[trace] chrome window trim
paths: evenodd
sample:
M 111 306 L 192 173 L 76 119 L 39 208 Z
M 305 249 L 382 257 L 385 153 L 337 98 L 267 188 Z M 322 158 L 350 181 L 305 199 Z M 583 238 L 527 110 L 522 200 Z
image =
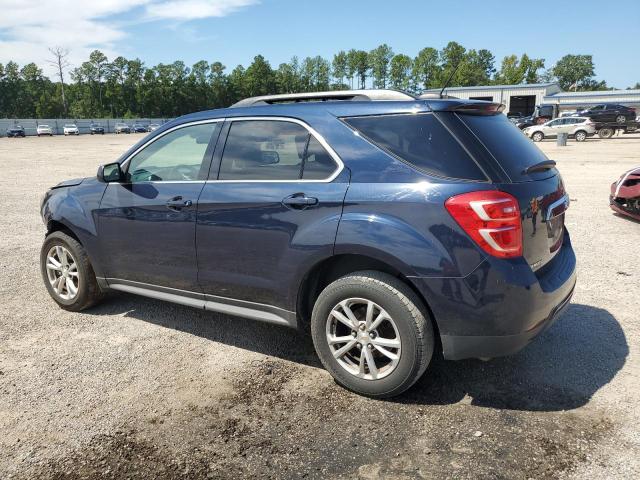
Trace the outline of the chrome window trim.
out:
M 341 159 L 335 151 L 318 132 L 305 122 L 296 118 L 291 117 L 269 116 L 251 116 L 249 117 L 236 117 L 226 118 L 227 122 L 244 121 L 281 121 L 295 123 L 306 129 L 325 149 L 336 163 L 337 167 L 333 174 L 324 179 L 302 179 L 280 180 L 261 180 L 239 179 L 228 180 L 212 179 L 208 179 L 205 183 L 331 183 L 344 169 L 344 164 Z M 220 162 L 221 163 L 224 155 L 222 155 Z
M 121 168 L 124 172 L 125 167 L 133 157 L 139 153 L 142 150 L 167 134 L 179 129 L 195 125 L 224 122 L 226 118 L 217 118 L 213 119 L 208 119 L 183 123 L 170 128 L 147 141 L 128 156 L 120 165 Z M 198 182 L 205 182 L 202 180 L 198 180 L 196 181 L 167 181 L 145 182 L 136 182 L 139 183 L 175 183 Z

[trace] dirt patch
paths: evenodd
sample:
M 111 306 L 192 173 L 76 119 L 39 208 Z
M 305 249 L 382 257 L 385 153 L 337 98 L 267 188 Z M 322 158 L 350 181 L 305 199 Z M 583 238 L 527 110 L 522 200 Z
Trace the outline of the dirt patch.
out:
M 179 411 L 170 410 L 149 418 L 142 427 L 94 437 L 87 447 L 61 459 L 40 465 L 31 473 L 32 477 L 63 479 L 94 478 L 383 478 L 557 478 L 570 472 L 587 459 L 602 437 L 612 429 L 611 421 L 591 415 L 559 412 L 546 413 L 489 409 L 466 404 L 417 406 L 411 403 L 398 403 L 372 400 L 349 393 L 334 384 L 325 372 L 287 362 L 270 360 L 256 362 L 239 373 L 233 380 L 233 391 L 209 405 L 188 407 Z

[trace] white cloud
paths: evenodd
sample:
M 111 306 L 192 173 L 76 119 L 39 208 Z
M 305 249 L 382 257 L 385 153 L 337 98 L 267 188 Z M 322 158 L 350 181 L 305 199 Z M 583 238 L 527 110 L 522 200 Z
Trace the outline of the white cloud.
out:
M 21 65 L 32 61 L 45 68 L 45 73 L 52 75 L 52 70 L 46 67 L 46 59 L 50 58 L 48 47 L 59 46 L 69 49 L 70 53 L 68 60 L 75 66 L 86 60 L 91 50 L 98 48 L 110 58 L 123 53 L 119 44 L 128 36 L 122 25 L 114 19 L 115 15 L 126 13 L 129 17 L 126 21 L 128 25 L 146 21 L 172 20 L 181 21 L 225 16 L 239 9 L 260 2 L 256 0 L 100 0 L 80 2 L 76 0 L 44 0 L 40 1 L 18 0 L 0 0 L 0 64 L 13 59 Z
M 258 0 L 169 0 L 148 5 L 147 12 L 149 18 L 156 19 L 169 19 L 186 20 L 199 19 L 213 17 L 223 17 L 243 7 L 249 6 L 258 3 Z

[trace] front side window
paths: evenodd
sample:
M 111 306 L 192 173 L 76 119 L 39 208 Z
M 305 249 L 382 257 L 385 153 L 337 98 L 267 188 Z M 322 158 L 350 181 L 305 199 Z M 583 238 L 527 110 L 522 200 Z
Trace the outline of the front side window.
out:
M 130 159 L 127 174 L 128 181 L 132 183 L 150 181 L 192 181 L 206 178 L 206 172 L 201 172 L 205 159 L 205 154 L 210 141 L 220 127 L 218 122 L 183 127 L 166 134 L 147 146 Z
M 314 137 L 302 126 L 293 122 L 265 120 L 240 120 L 232 122 L 223 153 L 219 175 L 219 180 L 244 180 L 248 181 L 263 180 L 282 181 L 303 179 L 327 179 L 336 168 L 334 161 Z

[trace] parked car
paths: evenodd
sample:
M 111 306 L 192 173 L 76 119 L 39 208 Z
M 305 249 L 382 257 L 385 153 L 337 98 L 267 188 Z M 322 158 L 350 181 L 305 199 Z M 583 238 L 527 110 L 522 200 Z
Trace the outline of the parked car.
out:
M 133 125 L 132 129 L 134 133 L 145 133 L 149 132 L 148 128 L 145 125 L 136 123 L 136 124 Z
M 79 135 L 80 133 L 78 128 L 77 125 L 73 124 L 65 124 L 63 128 L 63 132 L 65 136 L 70 135 Z
M 90 135 L 99 134 L 104 135 L 105 131 L 104 127 L 101 124 L 97 123 L 92 123 L 90 126 Z
M 243 100 L 230 108 L 196 113 L 175 119 L 113 162 L 100 167 L 96 177 L 66 181 L 47 191 L 40 209 L 47 231 L 40 257 L 43 280 L 51 296 L 63 310 L 80 311 L 95 305 L 108 290 L 129 292 L 204 309 L 302 329 L 310 333 L 320 360 L 337 382 L 358 393 L 376 397 L 394 396 L 410 387 L 425 371 L 437 346 L 447 359 L 488 358 L 517 352 L 553 322 L 569 302 L 574 289 L 576 260 L 563 218 L 570 201 L 555 165 L 502 114 L 502 104 L 449 99 L 418 99 L 406 93 L 384 90 L 364 90 L 257 97 Z
M 124 123 L 116 123 L 114 130 L 115 134 L 127 133 L 127 134 L 131 133 L 131 130 L 130 126 Z
M 640 221 L 640 166 L 626 172 L 615 182 L 611 185 L 610 206 L 616 212 Z
M 26 135 L 25 131 L 23 127 L 19 125 L 18 125 L 11 127 L 6 131 L 8 139 L 10 137 L 26 137 Z
M 558 118 L 547 122 L 541 125 L 531 126 L 524 129 L 523 133 L 532 139 L 533 141 L 538 142 L 546 138 L 555 138 L 560 133 L 565 133 L 579 142 L 585 141 L 589 136 L 593 136 L 596 132 L 595 124 L 590 118 L 582 117 L 567 117 L 563 118 Z
M 161 126 L 158 124 L 149 124 L 148 129 L 149 132 L 151 132 L 156 130 Z
M 43 135 L 53 136 L 53 132 L 50 126 L 48 125 L 43 124 L 39 124 L 36 129 L 37 136 L 39 137 Z
M 584 110 L 579 111 L 574 115 L 590 117 L 595 122 L 601 123 L 610 122 L 614 122 L 618 124 L 623 124 L 629 121 L 634 121 L 636 117 L 636 110 L 633 108 L 618 104 L 599 104 Z

